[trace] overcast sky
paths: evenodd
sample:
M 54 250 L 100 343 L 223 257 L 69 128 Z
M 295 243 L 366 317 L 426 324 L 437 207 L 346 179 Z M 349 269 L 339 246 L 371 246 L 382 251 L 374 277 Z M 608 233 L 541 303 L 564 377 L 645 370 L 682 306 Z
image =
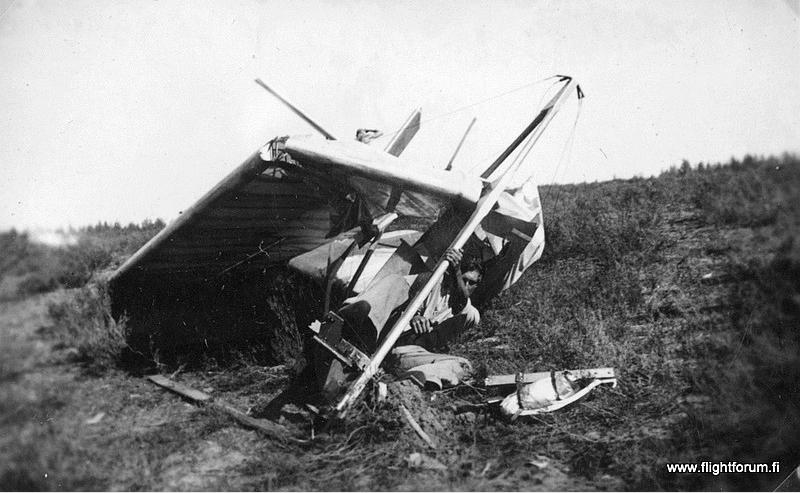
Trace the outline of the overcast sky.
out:
M 408 157 L 443 167 L 473 115 L 479 119 L 456 164 L 466 170 L 492 159 L 497 143 L 512 141 L 550 86 L 540 79 L 562 72 L 576 77 L 586 92 L 569 157 L 558 167 L 560 153 L 544 154 L 536 164 L 539 183 L 588 181 L 656 174 L 686 158 L 693 162 L 727 160 L 732 156 L 800 151 L 800 29 L 798 0 L 655 2 L 608 1 L 430 2 L 332 2 L 16 1 L 0 0 L 0 161 L 3 185 L 0 195 L 0 228 L 79 226 L 103 220 L 127 222 L 159 217 L 170 220 L 273 136 L 313 132 L 252 81 L 259 76 L 338 137 L 351 139 L 358 126 L 394 131 L 415 107 L 423 108 L 423 131 L 408 151 Z M 571 100 L 542 139 L 562 151 L 579 107 Z M 526 89 L 494 97 L 524 85 Z

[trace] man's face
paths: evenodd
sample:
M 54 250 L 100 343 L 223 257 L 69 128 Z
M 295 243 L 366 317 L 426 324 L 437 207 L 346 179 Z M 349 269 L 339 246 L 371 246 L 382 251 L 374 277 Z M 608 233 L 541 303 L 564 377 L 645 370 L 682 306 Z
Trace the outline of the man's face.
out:
M 471 296 L 477 287 L 478 283 L 481 281 L 482 277 L 479 271 L 475 270 L 470 270 L 462 273 L 462 279 L 467 289 L 468 294 Z

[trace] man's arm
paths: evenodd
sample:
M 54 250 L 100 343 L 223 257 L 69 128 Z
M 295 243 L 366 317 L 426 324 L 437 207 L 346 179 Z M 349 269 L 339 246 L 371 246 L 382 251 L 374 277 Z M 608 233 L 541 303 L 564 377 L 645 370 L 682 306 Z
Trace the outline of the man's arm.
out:
M 463 253 L 461 249 L 449 249 L 445 252 L 444 256 L 449 262 L 450 273 L 454 280 L 455 285 L 457 288 L 456 293 L 454 293 L 459 304 L 464 304 L 469 298 L 469 292 L 463 280 L 460 269 L 461 261 L 463 257 Z
M 449 261 L 449 273 L 455 284 L 456 288 L 451 295 L 454 302 L 458 305 L 465 306 L 469 299 L 469 292 L 462 278 L 460 270 L 460 266 L 463 255 L 462 250 L 458 249 L 448 249 L 443 256 Z M 423 315 L 424 309 L 424 305 L 408 324 L 415 333 L 420 334 L 431 332 L 435 325 L 427 318 Z

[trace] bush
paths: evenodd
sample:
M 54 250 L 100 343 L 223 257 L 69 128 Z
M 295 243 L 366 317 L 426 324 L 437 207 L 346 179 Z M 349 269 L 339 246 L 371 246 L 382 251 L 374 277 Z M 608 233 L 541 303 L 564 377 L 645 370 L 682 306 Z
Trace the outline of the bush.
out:
M 118 363 L 123 352 L 128 347 L 127 342 L 128 331 L 125 316 L 115 320 L 111 314 L 108 290 L 105 284 L 91 284 L 78 290 L 64 301 L 52 302 L 48 305 L 48 312 L 53 324 L 48 331 L 62 348 L 73 348 L 75 359 L 96 370 L 109 369 Z
M 34 294 L 38 294 L 50 291 L 57 288 L 59 284 L 57 280 L 51 275 L 44 274 L 40 272 L 36 272 L 26 277 L 17 284 L 17 294 L 20 296 L 24 296 Z
M 0 233 L 0 251 L 2 254 L 0 257 L 0 277 L 7 275 L 22 275 L 29 272 L 35 272 L 40 266 L 42 260 L 46 255 L 47 247 L 31 241 L 27 232 L 17 232 L 14 228 L 9 231 Z
M 63 286 L 67 288 L 73 288 L 80 287 L 86 284 L 95 272 L 108 266 L 112 260 L 111 252 L 95 242 L 87 238 L 82 238 L 77 244 L 64 248 L 59 257 L 59 264 L 57 268 L 56 280 Z
M 591 257 L 602 263 L 612 263 L 620 261 L 629 254 L 646 255 L 659 246 L 659 237 L 655 228 L 662 220 L 661 207 L 657 204 L 658 190 L 647 182 L 642 186 L 635 179 L 627 182 L 619 181 L 588 185 L 559 187 L 557 194 L 551 202 L 544 202 L 545 227 L 547 243 L 543 259 L 578 257 Z
M 679 170 L 674 168 L 659 177 L 659 181 L 668 185 L 674 197 L 683 203 L 698 208 L 705 222 L 710 225 L 730 225 L 742 227 L 760 227 L 774 224 L 782 212 L 797 213 L 796 191 L 800 185 L 800 158 L 791 154 L 784 154 L 779 157 L 757 158 L 746 155 L 742 162 L 732 158 L 727 164 L 699 165 L 694 170 L 689 166 L 682 166 Z
M 65 236 L 77 237 L 77 244 L 62 246 L 51 246 L 33 241 L 27 232 L 19 232 L 14 229 L 0 233 L 0 278 L 17 276 L 24 279 L 17 285 L 17 295 L 21 296 L 49 291 L 58 287 L 75 288 L 85 285 L 95 273 L 116 263 L 120 263 L 137 250 L 166 225 L 160 219 L 155 221 L 145 220 L 139 225 L 133 223 L 123 227 L 117 223 L 110 225 L 104 223 L 82 228 L 77 231 L 70 230 Z

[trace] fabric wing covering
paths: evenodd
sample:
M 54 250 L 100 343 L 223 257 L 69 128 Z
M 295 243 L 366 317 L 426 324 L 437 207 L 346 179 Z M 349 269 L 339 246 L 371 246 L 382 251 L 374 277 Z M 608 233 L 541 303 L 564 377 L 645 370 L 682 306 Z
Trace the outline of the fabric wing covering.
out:
M 310 137 L 294 137 L 273 140 L 236 169 L 126 261 L 111 278 L 114 284 L 141 284 L 169 275 L 171 281 L 208 281 L 229 271 L 258 271 L 270 265 L 279 264 L 327 243 L 331 237 L 351 229 L 392 205 L 400 214 L 431 219 L 431 215 L 445 207 L 452 199 L 451 190 L 439 185 L 447 181 L 440 176 L 428 181 L 425 173 L 409 175 L 404 169 L 413 169 L 389 154 L 357 142 L 330 142 Z M 295 141 L 320 152 L 308 156 L 286 148 Z M 403 130 L 404 142 L 393 142 L 390 152 L 400 152 L 417 129 Z M 426 180 L 421 188 L 399 194 L 394 190 L 399 184 L 417 183 L 420 179 Z M 339 164 L 343 160 L 362 167 L 355 173 Z M 479 195 L 480 183 L 473 179 L 470 194 Z
M 259 270 L 268 265 L 282 262 L 322 244 L 333 227 L 348 222 L 348 214 L 358 216 L 353 203 L 341 200 L 347 191 L 338 183 L 321 183 L 290 167 L 287 163 L 262 159 L 261 153 L 256 153 L 131 257 L 114 275 L 113 281 L 117 283 L 167 275 L 189 281 L 210 280 L 232 269 Z
M 482 221 L 481 226 L 474 234 L 483 245 L 483 256 L 487 268 L 482 285 L 475 296 L 480 298 L 487 299 L 508 288 L 519 280 L 525 270 L 540 258 L 544 249 L 545 237 L 540 199 L 538 189 L 531 177 L 522 184 L 508 189 L 501 195 L 495 210 Z
M 327 141 L 312 137 L 292 137 L 273 140 L 242 164 L 126 261 L 113 275 L 111 284 L 132 286 L 155 282 L 167 275 L 172 282 L 191 281 L 209 281 L 228 272 L 258 272 L 269 266 L 290 261 L 295 269 L 320 279 L 328 262 L 340 255 L 344 245 L 355 235 L 355 226 L 391 210 L 403 216 L 422 218 L 421 225 L 439 221 L 420 238 L 420 232 L 403 231 L 382 237 L 374 263 L 359 283 L 358 292 L 388 263 L 394 272 L 408 270 L 421 261 L 431 265 L 443 252 L 480 196 L 483 187 L 480 178 L 414 165 L 360 142 Z M 487 273 L 476 297 L 486 300 L 516 282 L 524 271 L 541 256 L 544 243 L 541 210 L 537 188 L 530 179 L 520 185 L 505 191 L 495 209 L 483 222 L 468 246 L 479 251 L 487 266 Z M 389 262 L 400 244 L 413 245 L 419 259 L 409 259 L 407 250 L 402 258 Z M 346 278 L 359 260 L 354 258 L 342 272 Z M 440 212 L 454 209 L 460 211 L 439 219 Z
M 473 296 L 473 303 L 480 305 L 516 283 L 528 268 L 541 257 L 545 243 L 543 218 L 538 188 L 529 172 L 523 167 L 513 185 L 505 189 L 493 211 L 485 217 L 464 248 L 465 255 L 480 257 L 485 267 L 484 277 Z M 454 207 L 439 216 L 437 221 L 428 228 L 416 243 L 405 237 L 400 249 L 392 245 L 395 250 L 391 257 L 385 254 L 380 260 L 373 263 L 371 270 L 360 278 L 354 292 L 359 293 L 389 275 L 404 275 L 411 285 L 410 294 L 425 281 L 424 275 L 415 281 L 415 275 L 432 271 L 437 261 L 464 225 L 473 208 L 472 204 L 465 207 Z M 349 270 L 338 276 L 340 282 L 347 283 Z M 332 254 L 325 258 L 336 259 L 338 254 Z M 357 252 L 355 256 L 364 257 Z

